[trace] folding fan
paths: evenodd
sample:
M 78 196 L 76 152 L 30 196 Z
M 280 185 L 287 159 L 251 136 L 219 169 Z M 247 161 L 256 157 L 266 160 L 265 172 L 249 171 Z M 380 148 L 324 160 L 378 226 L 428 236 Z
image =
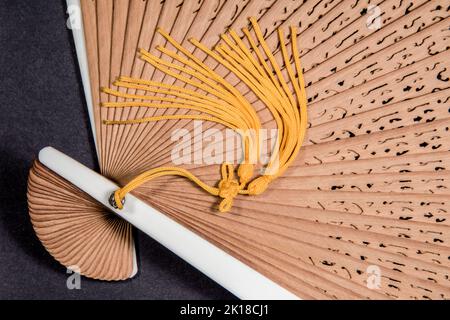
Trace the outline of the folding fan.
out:
M 68 2 L 69 7 L 81 5 L 82 29 L 73 31 L 101 169 L 101 176 L 52 148 L 42 150 L 30 173 L 28 195 L 31 220 L 38 236 L 48 251 L 65 266 L 77 265 L 84 276 L 105 280 L 122 280 L 137 273 L 131 224 L 145 232 L 239 297 L 250 298 L 353 299 L 446 299 L 450 297 L 450 131 L 450 7 L 447 1 L 361 0 L 294 1 L 288 0 L 165 0 L 81 0 Z M 226 148 L 228 128 L 277 130 L 278 137 L 244 136 L 231 148 Z M 248 150 L 256 144 L 259 153 L 267 143 L 278 147 L 265 150 L 266 164 L 248 165 Z M 174 164 L 174 150 L 182 151 L 184 161 Z M 174 132 L 184 132 L 184 140 L 174 139 Z M 243 162 L 228 163 L 230 153 Z M 205 161 L 205 154 L 214 154 L 214 162 Z

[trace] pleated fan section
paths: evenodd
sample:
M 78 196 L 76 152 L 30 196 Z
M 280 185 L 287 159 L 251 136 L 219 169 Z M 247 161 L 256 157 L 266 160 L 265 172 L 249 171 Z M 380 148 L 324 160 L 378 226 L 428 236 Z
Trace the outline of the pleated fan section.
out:
M 116 216 L 88 195 L 47 168 L 36 160 L 30 172 L 28 186 L 28 199 L 30 218 L 37 236 L 49 253 L 64 266 L 69 267 L 83 275 L 91 278 L 111 281 L 128 279 L 133 275 L 134 259 L 134 244 L 131 225 Z

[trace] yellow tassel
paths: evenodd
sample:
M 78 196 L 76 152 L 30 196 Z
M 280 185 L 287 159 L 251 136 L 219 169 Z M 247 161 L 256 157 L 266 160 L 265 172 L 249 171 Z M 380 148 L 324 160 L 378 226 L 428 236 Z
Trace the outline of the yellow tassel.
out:
M 185 177 L 209 193 L 222 199 L 219 204 L 219 212 L 226 212 L 231 209 L 234 198 L 239 195 L 255 196 L 264 193 L 271 182 L 282 174 L 294 160 L 298 153 L 306 133 L 307 119 L 305 84 L 298 54 L 296 29 L 291 26 L 291 45 L 295 71 L 293 69 L 288 55 L 282 30 L 278 29 L 281 52 L 286 70 L 293 87 L 294 94 L 289 88 L 280 68 L 265 41 L 255 18 L 250 18 L 256 39 L 251 34 L 249 30 L 244 27 L 243 32 L 250 45 L 249 49 L 233 29 L 221 36 L 222 41 L 213 51 L 194 39 L 189 40 L 194 46 L 230 70 L 249 87 L 271 112 L 279 132 L 279 149 L 274 151 L 271 160 L 266 168 L 266 173 L 252 180 L 255 165 L 249 162 L 251 145 L 256 145 L 259 153 L 259 132 L 261 124 L 255 110 L 237 89 L 182 46 L 163 30 L 157 30 L 178 52 L 160 46 L 155 48 L 176 64 L 155 56 L 144 50 L 140 50 L 141 58 L 145 61 L 166 74 L 194 88 L 194 90 L 152 81 L 127 77 L 121 77 L 113 84 L 118 87 L 139 90 L 157 95 L 141 95 L 129 94 L 106 88 L 101 89 L 107 94 L 128 99 L 122 102 L 105 102 L 100 105 L 106 108 L 143 107 L 154 108 L 173 108 L 195 110 L 200 115 L 168 115 L 126 120 L 103 120 L 104 125 L 128 125 L 153 121 L 186 119 L 211 121 L 232 129 L 245 132 L 251 130 L 257 134 L 253 137 L 243 136 L 244 152 L 244 161 L 237 169 L 238 182 L 234 174 L 234 167 L 230 164 L 224 163 L 221 167 L 222 178 L 217 187 L 207 185 L 187 170 L 176 167 L 164 167 L 151 169 L 136 177 L 125 186 L 114 193 L 114 199 L 119 209 L 123 208 L 122 201 L 128 192 L 151 180 L 162 176 L 173 175 Z M 199 92 L 207 92 L 208 96 Z

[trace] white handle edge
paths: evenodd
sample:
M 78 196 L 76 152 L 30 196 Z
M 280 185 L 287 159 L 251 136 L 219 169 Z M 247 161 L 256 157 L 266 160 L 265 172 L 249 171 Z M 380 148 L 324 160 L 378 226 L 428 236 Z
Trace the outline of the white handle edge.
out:
M 83 21 L 82 17 L 80 0 L 68 0 L 66 1 L 68 9 L 71 6 L 75 6 L 79 8 L 79 12 L 80 25 L 80 29 L 76 29 L 72 28 L 72 32 L 81 76 L 90 122 L 91 129 L 93 134 L 93 138 L 96 148 L 97 156 L 99 156 L 98 147 L 98 143 L 96 137 L 95 117 L 94 116 L 92 95 L 88 65 L 87 53 L 85 44 L 84 29 Z
M 124 219 L 154 239 L 241 299 L 251 299 L 274 300 L 283 299 L 288 300 L 299 299 L 297 296 L 212 244 L 158 211 L 132 195 L 127 195 L 124 210 L 115 210 L 109 205 L 108 198 L 118 188 L 116 184 L 55 149 L 51 147 L 46 147 L 39 152 L 39 161 L 48 168 L 85 192 Z

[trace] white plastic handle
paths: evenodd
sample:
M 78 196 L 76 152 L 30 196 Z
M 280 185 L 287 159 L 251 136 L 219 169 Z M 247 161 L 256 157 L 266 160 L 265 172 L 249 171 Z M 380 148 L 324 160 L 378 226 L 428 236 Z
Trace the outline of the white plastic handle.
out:
M 88 65 L 87 52 L 85 44 L 84 29 L 83 21 L 82 17 L 80 0 L 67 0 L 68 13 L 75 16 L 69 16 L 68 20 L 69 19 L 78 19 L 77 24 L 77 28 L 72 27 L 72 31 L 81 77 L 86 100 L 87 107 L 89 115 L 91 127 L 96 147 L 98 154 L 98 143 L 96 139 L 96 130 L 94 118 L 93 101 L 91 91 L 90 79 Z

